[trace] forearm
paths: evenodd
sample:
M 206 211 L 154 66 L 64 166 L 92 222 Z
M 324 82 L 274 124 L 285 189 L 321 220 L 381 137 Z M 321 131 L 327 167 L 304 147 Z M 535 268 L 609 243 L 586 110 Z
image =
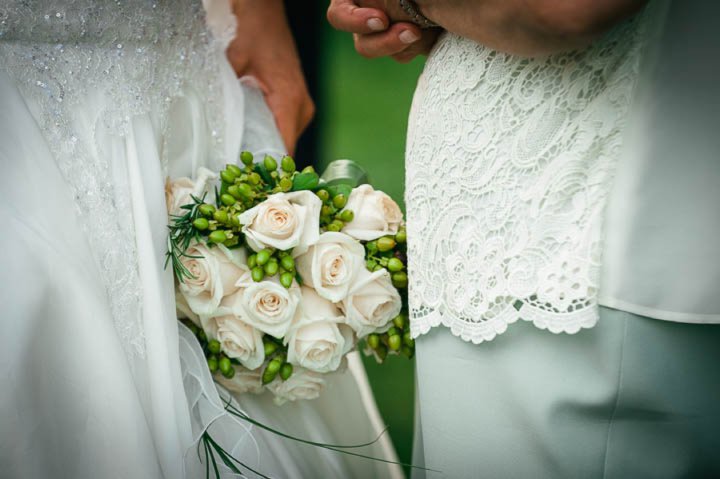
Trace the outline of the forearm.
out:
M 238 76 L 252 75 L 258 82 L 264 94 L 266 102 L 272 111 L 288 151 L 292 153 L 297 138 L 309 123 L 314 113 L 314 106 L 307 89 L 294 40 L 288 25 L 282 0 L 233 0 L 233 11 L 238 21 L 236 38 L 229 45 L 226 53 L 229 61 Z
M 282 0 L 233 0 L 233 12 L 237 18 L 238 30 L 235 40 L 231 43 L 228 49 L 228 56 L 237 72 L 247 74 L 258 73 L 250 71 L 241 71 L 247 67 L 256 70 L 283 68 L 289 70 L 300 70 L 298 57 L 293 38 L 287 23 L 284 7 Z M 252 57 L 259 57 L 265 60 L 249 66 L 244 63 Z M 282 71 L 273 71 L 272 74 L 282 74 Z M 250 56 L 248 52 L 255 52 Z
M 473 0 L 418 0 L 418 4 L 423 14 L 449 31 L 468 38 L 500 51 L 526 56 L 537 56 L 584 47 L 603 34 L 612 26 L 635 13 L 645 4 L 645 0 Z

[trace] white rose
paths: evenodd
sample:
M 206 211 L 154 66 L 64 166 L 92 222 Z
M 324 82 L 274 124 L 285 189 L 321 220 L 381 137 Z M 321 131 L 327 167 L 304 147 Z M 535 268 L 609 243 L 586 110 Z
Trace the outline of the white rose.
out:
M 234 315 L 225 315 L 209 318 L 202 317 L 203 328 L 210 338 L 218 340 L 221 344 L 222 349 L 228 357 L 238 359 L 242 365 L 251 370 L 259 367 L 263 364 L 265 357 L 261 332 L 249 325 Z
M 315 289 L 320 296 L 333 302 L 339 302 L 346 297 L 358 271 L 365 269 L 364 248 L 358 241 L 342 233 L 331 232 L 321 234 L 316 244 L 310 247 L 307 251 L 296 258 L 296 267 L 304 283 Z
M 359 275 L 347 299 L 342 302 L 341 306 L 345 313 L 347 322 L 355 331 L 360 338 L 377 331 L 382 332 L 390 328 L 390 321 L 400 313 L 402 305 L 400 295 L 392 283 L 389 273 L 384 268 L 372 273 L 364 269 Z
M 288 193 L 278 193 L 270 196 L 260 204 L 242 213 L 239 217 L 240 222 L 243 226 L 242 231 L 246 236 L 248 245 L 255 251 L 259 251 L 267 247 L 272 247 L 281 250 L 288 250 L 298 247 L 302 251 L 316 242 L 319 236 L 319 219 L 322 202 L 316 195 L 309 191 L 299 191 Z
M 215 378 L 217 382 L 231 392 L 238 394 L 250 393 L 257 394 L 261 393 L 264 390 L 262 382 L 262 372 L 260 369 L 254 370 L 249 370 L 243 367 L 234 366 L 235 374 L 230 380 L 220 374 L 216 374 Z
M 284 341 L 288 346 L 287 360 L 291 363 L 321 373 L 333 371 L 338 368 L 343 357 L 354 345 L 352 329 L 345 324 L 340 324 L 344 319 L 339 309 L 332 303 L 322 298 L 313 290 L 307 287 L 302 287 L 302 301 L 292 327 L 286 336 Z
M 181 210 L 181 206 L 192 203 L 191 195 L 202 198 L 203 194 L 208 193 L 212 191 L 212 182 L 218 179 L 218 174 L 202 167 L 197 170 L 197 179 L 194 181 L 189 178 L 185 177 L 174 179 L 167 178 L 165 185 L 165 193 L 166 205 L 168 213 L 172 215 L 183 215 L 187 210 Z
M 354 215 L 353 221 L 346 224 L 342 231 L 356 239 L 366 241 L 371 241 L 386 235 L 396 235 L 403 220 L 402 212 L 396 202 L 384 192 L 374 190 L 372 186 L 366 184 L 353 189 L 349 197 L 345 208 L 352 211 Z
M 223 298 L 236 292 L 238 288 L 235 284 L 240 276 L 247 270 L 245 253 L 242 248 L 230 250 L 221 244 L 211 248 L 201 243 L 196 243 L 187 248 L 186 255 L 179 259 L 193 277 L 189 278 L 183 278 L 178 287 L 185 298 L 190 309 L 199 316 L 215 315 Z
M 287 332 L 291 325 L 300 301 L 300 289 L 296 282 L 288 289 L 281 285 L 277 276 L 271 277 L 259 282 L 253 281 L 250 272 L 245 272 L 237 282 L 238 292 L 227 302 L 235 315 L 243 318 L 244 322 L 263 332 L 281 339 Z
M 288 401 L 305 400 L 315 399 L 319 396 L 325 385 L 325 379 L 321 374 L 302 368 L 296 367 L 292 375 L 285 381 L 277 379 L 266 386 L 272 391 L 275 396 L 275 401 L 279 406 Z

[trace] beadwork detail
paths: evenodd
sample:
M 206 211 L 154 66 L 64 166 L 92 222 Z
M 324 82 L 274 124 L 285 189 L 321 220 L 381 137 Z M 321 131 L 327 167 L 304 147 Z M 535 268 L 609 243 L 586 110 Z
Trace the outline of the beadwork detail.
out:
M 102 134 L 125 138 L 135 115 L 150 114 L 162 133 L 172 100 L 190 88 L 205 99 L 208 116 L 218 132 L 223 91 L 216 82 L 219 59 L 228 40 L 226 32 L 218 37 L 211 34 L 206 26 L 203 5 L 199 0 L 72 0 L 61 2 L 38 0 L 0 0 L 0 68 L 14 79 L 36 116 L 63 175 L 74 195 L 78 215 L 88 237 L 92 254 L 101 271 L 116 328 L 128 356 L 144 355 L 144 339 L 141 313 L 142 293 L 138 275 L 134 228 L 128 186 L 112 171 L 107 156 L 110 152 L 99 151 L 97 138 Z M 90 99 L 103 107 L 89 129 L 79 123 L 72 113 Z M 220 154 L 222 138 L 215 134 L 215 150 Z

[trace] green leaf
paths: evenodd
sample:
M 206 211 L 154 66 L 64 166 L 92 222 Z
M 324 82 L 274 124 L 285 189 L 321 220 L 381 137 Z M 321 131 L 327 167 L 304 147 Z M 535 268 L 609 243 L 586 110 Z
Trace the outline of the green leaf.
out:
M 268 185 L 272 185 L 273 181 L 271 176 L 267 169 L 262 163 L 258 163 L 254 165 L 254 167 L 256 171 L 261 177 L 264 182 Z
M 293 180 L 292 191 L 312 190 L 318 186 L 319 182 L 319 177 L 317 173 L 311 172 L 306 173 L 301 173 L 294 176 Z
M 352 191 L 352 187 L 350 185 L 342 183 L 336 183 L 338 184 L 328 185 L 326 188 L 333 198 L 339 194 L 343 194 L 347 198 L 349 197 Z

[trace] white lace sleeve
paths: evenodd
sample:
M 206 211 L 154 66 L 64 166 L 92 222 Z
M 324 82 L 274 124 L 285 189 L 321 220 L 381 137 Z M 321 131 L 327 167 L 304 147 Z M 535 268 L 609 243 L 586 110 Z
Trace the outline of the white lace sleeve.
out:
M 636 80 L 646 12 L 621 25 L 595 45 L 582 51 L 537 59 L 525 59 L 496 52 L 450 33 L 440 39 L 428 60 L 415 94 L 408 133 L 406 193 L 411 284 L 410 297 L 413 336 L 417 336 L 440 324 L 450 327 L 454 334 L 474 343 L 490 340 L 507 329 L 508 325 L 522 318 L 550 331 L 572 333 L 595 324 L 602 213 L 613 175 L 626 114 Z

